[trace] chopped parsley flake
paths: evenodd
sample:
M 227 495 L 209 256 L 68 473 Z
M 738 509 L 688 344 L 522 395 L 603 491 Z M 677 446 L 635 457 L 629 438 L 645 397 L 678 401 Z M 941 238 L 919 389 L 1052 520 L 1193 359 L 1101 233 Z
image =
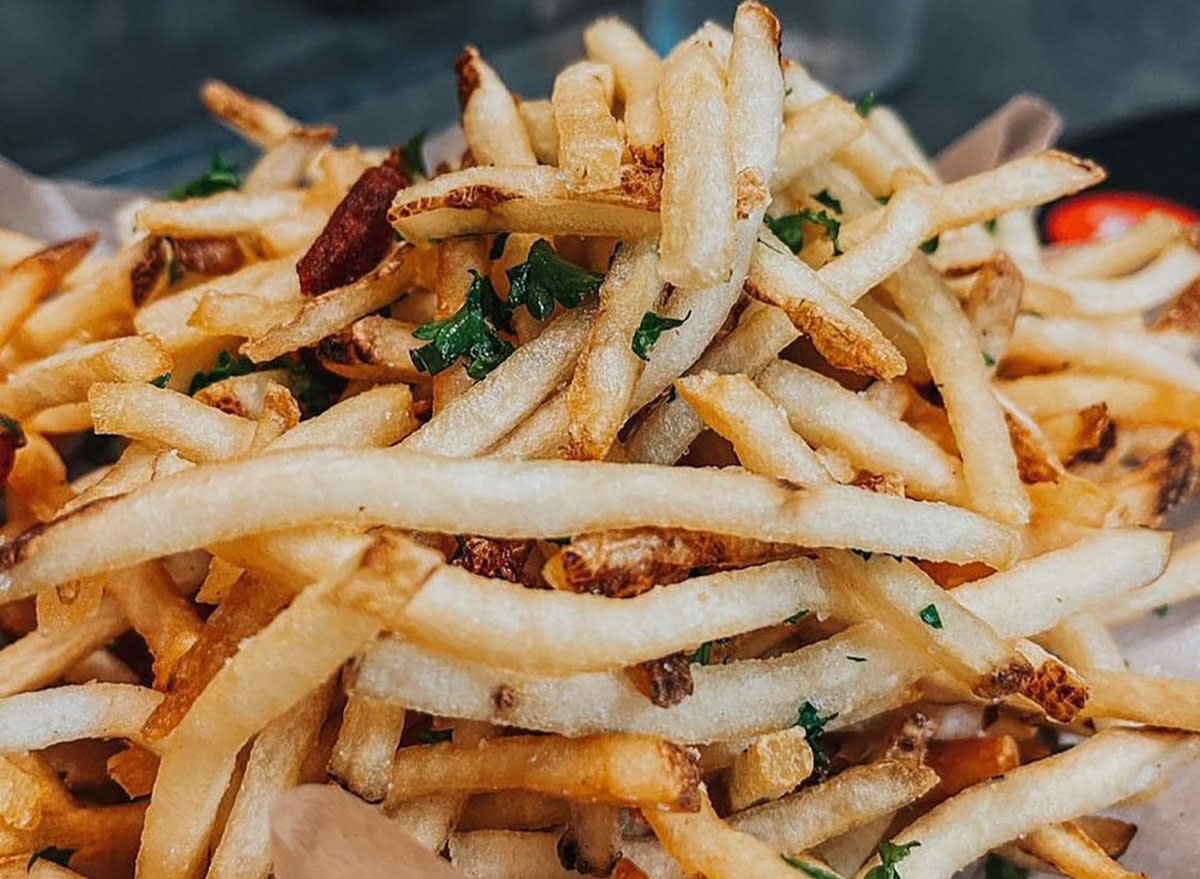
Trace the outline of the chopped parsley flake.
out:
M 938 611 L 935 604 L 931 603 L 920 611 L 919 616 L 922 621 L 934 629 L 943 629 L 944 627 Z
M 238 167 L 233 163 L 224 159 L 218 152 L 212 156 L 209 170 L 192 180 L 169 191 L 168 198 L 172 200 L 183 200 L 206 197 L 227 190 L 235 190 L 241 187 L 241 179 Z
M 656 344 L 663 332 L 681 326 L 690 316 L 690 312 L 681 319 L 676 319 L 663 316 L 648 311 L 644 314 L 641 322 L 633 337 L 631 346 L 634 353 L 642 360 L 648 361 L 650 351 Z

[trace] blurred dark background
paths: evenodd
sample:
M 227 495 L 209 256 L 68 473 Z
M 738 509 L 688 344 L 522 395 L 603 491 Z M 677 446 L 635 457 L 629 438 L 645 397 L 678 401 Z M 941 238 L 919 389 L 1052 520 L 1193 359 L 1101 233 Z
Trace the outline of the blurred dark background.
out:
M 460 46 L 475 42 L 515 91 L 532 97 L 548 94 L 556 68 L 582 54 L 578 33 L 591 17 L 609 11 L 646 26 L 660 43 L 729 8 L 733 3 L 648 0 L 644 3 L 608 3 L 591 0 L 426 0 L 0 0 L 0 154 L 40 174 L 158 188 L 198 171 L 214 148 L 239 157 L 237 140 L 208 120 L 195 95 L 200 81 L 212 75 L 276 102 L 300 119 L 338 124 L 342 140 L 384 145 L 452 122 L 456 114 L 451 65 Z M 1019 90 L 1043 95 L 1064 113 L 1068 140 L 1133 118 L 1200 106 L 1200 4 L 1192 0 L 1014 0 L 986 3 L 957 0 L 779 0 L 772 5 L 784 21 L 789 46 L 850 96 L 869 88 L 900 109 L 926 147 L 935 151 Z

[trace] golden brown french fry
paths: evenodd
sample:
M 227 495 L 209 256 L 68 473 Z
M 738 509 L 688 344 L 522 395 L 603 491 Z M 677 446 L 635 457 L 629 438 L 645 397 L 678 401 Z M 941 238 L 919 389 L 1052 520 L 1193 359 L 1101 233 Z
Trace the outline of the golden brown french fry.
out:
M 0 276 L 0 343 L 8 342 L 40 302 L 56 290 L 67 276 L 80 264 L 98 241 L 98 233 L 91 233 L 41 250 L 23 259 Z
M 438 246 L 437 255 L 438 276 L 433 289 L 436 301 L 435 320 L 444 320 L 455 314 L 464 304 L 473 275 L 485 269 L 487 256 L 485 239 L 478 237 L 447 241 Z M 474 384 L 461 362 L 455 362 L 433 377 L 433 412 L 439 413 Z
M 1105 853 L 1103 849 L 1074 822 L 1065 822 L 1057 824 L 1048 824 L 1026 833 L 1019 841 L 1020 848 L 1066 875 L 1095 877 L 1095 879 L 1144 879 L 1148 874 L 1128 871 Z
M 799 786 L 813 771 L 813 753 L 807 742 L 804 727 L 792 727 L 757 737 L 746 750 L 735 756 L 728 770 L 730 807 L 736 812 L 768 800 L 775 800 Z
M 1115 235 L 1069 246 L 1050 248 L 1045 251 L 1042 260 L 1045 266 L 1057 275 L 1075 279 L 1096 279 L 1125 275 L 1142 267 L 1180 236 L 1181 230 L 1178 224 L 1164 213 L 1152 212 L 1139 222 Z
M 1186 391 L 1129 378 L 1064 371 L 1055 373 L 1027 376 L 1000 383 L 1001 390 L 1027 413 L 1038 419 L 1075 411 L 1099 403 L 1105 404 L 1111 417 L 1119 423 L 1140 424 L 1162 424 L 1185 429 L 1194 429 L 1200 426 L 1196 413 L 1200 411 L 1200 396 Z
M 139 228 L 151 234 L 177 236 L 187 238 L 228 236 L 254 232 L 261 225 L 286 219 L 299 213 L 303 208 L 303 193 L 296 190 L 250 194 L 234 191 L 180 201 L 155 202 L 137 211 L 136 220 Z
M 1020 765 L 1020 754 L 1016 740 L 1009 736 L 938 740 L 930 743 L 926 763 L 938 776 L 939 782 L 927 795 L 927 802 L 939 803 L 957 794 L 964 789 L 978 783 L 1000 776 Z
M 107 767 L 110 776 L 126 793 L 132 800 L 150 796 L 159 761 L 158 755 L 134 745 L 108 758 Z
M 414 798 L 438 792 L 468 793 L 516 788 L 612 805 L 643 805 L 674 810 L 695 809 L 699 771 L 683 749 L 658 739 L 641 736 L 598 735 L 575 738 L 512 736 L 490 740 L 477 747 L 448 743 L 401 748 L 393 761 L 391 784 L 401 797 Z M 576 771 L 581 762 L 596 766 L 595 774 Z
M 538 163 L 546 165 L 556 165 L 558 160 L 559 142 L 551 102 L 545 99 L 537 100 L 517 100 L 517 108 Z
M 369 315 L 360 319 L 344 330 L 322 339 L 317 347 L 317 353 L 322 365 L 330 372 L 348 378 L 384 382 L 404 381 L 415 382 L 428 378 L 416 369 L 411 358 L 411 352 L 425 343 L 415 338 L 413 332 L 419 325 L 376 315 Z
M 156 681 L 160 686 L 169 679 L 176 665 L 198 639 L 202 631 L 202 624 L 190 602 L 179 593 L 160 562 L 152 561 L 113 573 L 105 578 L 105 588 L 115 601 L 133 629 L 140 634 L 154 658 L 153 668 Z
M 587 192 L 606 189 L 619 185 L 624 141 L 610 110 L 614 92 L 614 75 L 611 66 L 591 62 L 578 62 L 565 68 L 557 75 L 552 96 L 555 123 L 558 134 L 559 151 L 557 164 L 563 174 L 568 191 Z
M 1184 730 L 1200 731 L 1200 685 L 1193 681 L 1150 676 L 1124 671 L 1110 671 L 1093 668 L 1087 671 L 1087 679 L 1093 695 L 1085 712 L 1088 717 L 1112 718 Z
M 300 184 L 318 156 L 330 144 L 337 130 L 329 126 L 307 128 L 303 127 L 294 129 L 265 151 L 247 175 L 242 186 L 242 190 L 251 194 L 289 189 Z
M 1074 308 L 1080 313 L 1101 316 L 1138 312 L 1168 302 L 1200 278 L 1200 254 L 1186 242 L 1178 242 L 1166 248 L 1150 263 L 1135 273 L 1112 279 L 1076 280 L 1059 276 L 1026 261 L 1020 266 L 1027 280 L 1067 293 Z
M 7 696 L 39 688 L 52 683 L 77 662 L 98 648 L 106 644 L 129 627 L 119 607 L 110 599 L 103 602 L 96 613 L 68 628 L 55 631 L 34 630 L 0 649 L 0 696 Z

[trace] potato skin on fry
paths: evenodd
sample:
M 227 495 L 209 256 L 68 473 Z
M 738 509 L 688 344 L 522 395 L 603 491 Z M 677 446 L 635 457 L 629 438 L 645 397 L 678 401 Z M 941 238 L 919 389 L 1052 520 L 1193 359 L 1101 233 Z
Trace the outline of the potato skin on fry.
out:
M 392 200 L 406 182 L 401 174 L 388 165 L 378 165 L 364 171 L 331 216 L 322 232 L 297 264 L 301 290 L 305 295 L 316 296 L 359 279 L 378 264 L 392 244 L 393 234 L 387 216 Z

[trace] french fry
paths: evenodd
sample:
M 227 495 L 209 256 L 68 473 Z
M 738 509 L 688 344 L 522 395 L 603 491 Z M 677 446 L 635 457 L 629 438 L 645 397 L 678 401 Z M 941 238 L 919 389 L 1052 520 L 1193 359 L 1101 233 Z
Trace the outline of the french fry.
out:
M 1023 836 L 1018 844 L 1023 850 L 1054 867 L 1065 875 L 1084 875 L 1098 879 L 1143 879 L 1147 874 L 1128 871 L 1108 856 L 1101 847 L 1073 822 L 1065 822 L 1058 824 L 1048 824 L 1033 830 Z
M 325 599 L 330 591 L 373 583 L 387 562 L 404 560 L 411 572 L 414 591 L 421 583 L 420 562 L 407 555 L 406 545 L 381 537 L 347 574 L 350 579 L 331 581 L 303 592 L 289 608 L 256 636 L 242 644 L 236 656 L 219 670 L 172 734 L 161 763 L 138 854 L 138 871 L 144 877 L 173 876 L 194 871 L 205 850 L 215 814 L 238 752 L 247 739 L 324 681 L 377 631 L 373 619 L 332 605 Z M 297 650 L 294 662 L 279 664 L 279 651 L 288 649 Z
M 202 623 L 187 599 L 181 596 L 160 562 L 154 561 L 113 573 L 105 578 L 105 588 L 115 601 L 133 629 L 139 633 L 153 656 L 156 682 L 160 684 L 168 680 L 176 665 L 198 639 L 202 631 Z
M 828 571 L 806 558 L 698 577 L 667 589 L 656 589 L 624 601 L 562 591 L 530 590 L 519 584 L 478 577 L 454 565 L 441 565 L 399 615 L 386 606 L 355 608 L 377 614 L 382 626 L 437 651 L 516 670 L 546 674 L 562 674 L 618 668 L 658 658 L 712 640 L 774 624 L 805 609 L 819 616 L 847 616 L 847 606 L 839 600 Z M 385 601 L 388 592 L 372 597 L 372 604 Z
M 108 758 L 107 767 L 110 776 L 126 793 L 132 800 L 148 796 L 152 791 L 159 761 L 158 756 L 152 752 L 136 746 L 132 746 Z
M 715 284 L 734 269 L 734 230 L 737 194 L 736 169 L 730 147 L 729 132 L 730 125 L 721 70 L 712 50 L 702 43 L 695 43 L 675 53 L 665 62 L 659 96 L 664 149 L 659 273 L 664 280 L 679 287 L 694 289 Z
M 840 299 L 834 291 L 823 283 L 822 277 L 788 253 L 787 248 L 768 229 L 762 229 L 759 234 L 746 287 L 747 293 L 755 298 L 782 308 L 799 331 L 807 334 L 819 352 L 834 366 L 884 379 L 893 378 L 904 373 L 906 366 L 900 354 L 881 332 L 857 310 Z
M 308 302 L 291 318 L 242 345 L 240 351 L 256 363 L 261 363 L 302 347 L 318 343 L 323 338 L 342 329 L 358 319 L 388 304 L 398 297 L 410 279 L 410 261 L 407 247 L 402 244 L 394 249 L 376 268 L 349 285 L 326 292 Z
M 457 825 L 458 831 L 489 830 L 532 830 L 543 829 L 565 824 L 568 819 L 568 804 L 563 800 L 536 793 L 517 791 L 505 791 L 474 795 L 468 799 Z
M 478 747 L 444 744 L 406 747 L 397 752 L 392 769 L 391 785 L 405 797 L 418 797 L 437 792 L 478 792 L 516 788 L 612 805 L 644 805 L 675 810 L 695 809 L 699 773 L 683 749 L 650 737 L 602 735 L 569 739 L 553 737 L 513 736 L 491 740 Z M 577 771 L 581 764 L 594 768 L 584 774 Z
M 15 418 L 22 418 L 37 411 L 86 400 L 89 388 L 93 383 L 107 381 L 148 382 L 171 371 L 171 360 L 161 344 L 153 336 L 137 336 L 90 344 L 72 349 L 32 362 L 9 375 L 0 388 L 0 410 Z
M 1043 264 L 1055 274 L 1063 277 L 1082 280 L 1115 277 L 1128 274 L 1141 268 L 1180 236 L 1180 226 L 1165 214 L 1152 212 L 1139 222 L 1115 235 L 1069 246 L 1049 249 L 1043 256 Z
M 268 811 L 276 795 L 297 785 L 303 760 L 314 744 L 328 710 L 331 685 L 326 683 L 268 724 L 255 738 L 237 794 L 210 862 L 207 875 L 211 879 L 226 877 L 266 877 L 271 869 L 270 830 Z
M 862 133 L 866 123 L 845 100 L 829 94 L 803 106 L 787 118 L 780 137 L 777 163 L 771 178 L 771 189 L 776 190 L 787 188 L 801 171 L 825 159 L 846 146 Z
M 253 295 L 233 293 L 209 293 L 200 298 L 187 321 L 187 326 L 208 335 L 215 336 L 242 336 L 252 339 L 265 334 L 274 327 L 295 317 L 302 305 L 299 300 L 267 302 Z
M 731 879 L 742 874 L 742 870 L 751 870 L 754 875 L 779 879 L 791 879 L 798 868 L 783 860 L 773 848 L 749 834 L 735 829 L 717 817 L 708 798 L 707 791 L 700 786 L 700 812 L 671 813 L 649 809 L 643 813 L 664 848 L 688 872 L 702 874 L 713 879 Z M 794 861 L 806 865 L 802 872 L 811 873 L 817 869 L 826 875 L 834 875 L 822 868 L 821 862 L 809 856 L 795 856 Z
M 744 375 L 722 376 L 707 371 L 680 379 L 676 384 L 682 397 L 696 410 L 711 428 L 731 441 L 743 466 L 752 472 L 785 479 L 798 485 L 822 484 L 830 481 L 830 476 L 812 450 L 790 427 L 786 413 Z
M 1092 668 L 1087 671 L 1087 679 L 1092 691 L 1092 697 L 1085 711 L 1087 717 L 1112 718 L 1184 730 L 1200 731 L 1200 685 L 1193 681 L 1150 676 L 1124 671 L 1111 671 Z
M 777 354 L 798 337 L 798 331 L 778 308 L 761 307 L 755 310 L 748 309 L 731 332 L 713 344 L 687 372 L 693 374 L 707 370 L 720 374 L 743 372 L 749 375 L 755 375 L 776 358 Z M 625 449 L 630 460 L 649 463 L 672 464 L 680 459 L 705 427 L 704 421 L 686 401 L 677 396 L 658 404 L 628 439 Z
M 375 700 L 351 695 L 344 710 L 342 724 L 328 767 L 329 773 L 340 780 L 349 789 L 368 802 L 378 802 L 384 799 L 388 789 L 392 760 L 404 728 L 406 712 L 404 708 Z
M 578 62 L 563 69 L 555 79 L 552 101 L 559 145 L 558 164 L 568 190 L 578 192 L 604 190 L 620 184 L 621 159 L 625 144 L 611 111 L 614 89 L 614 73 L 608 65 L 591 62 Z
M 491 66 L 484 61 L 475 47 L 469 46 L 463 50 L 455 64 L 461 113 L 461 122 L 467 143 L 476 161 L 484 165 L 537 165 L 530 140 L 521 121 L 515 100 Z
M 757 737 L 746 750 L 735 757 L 729 768 L 728 779 L 730 806 L 734 811 L 741 811 L 760 802 L 775 800 L 799 786 L 813 771 L 813 753 L 806 741 L 803 727 L 792 727 Z
M 16 332 L 40 302 L 56 290 L 67 275 L 79 265 L 99 239 L 95 232 L 41 250 L 21 260 L 0 277 L 0 343 L 7 342 Z
M 242 187 L 243 191 L 252 194 L 289 189 L 301 183 L 320 152 L 326 148 L 336 133 L 336 129 L 329 126 L 307 128 L 300 127 L 291 131 L 265 151 L 247 175 Z
M 611 66 L 615 79 L 616 93 L 624 105 L 624 124 L 630 150 L 638 161 L 651 166 L 662 166 L 662 125 L 657 93 L 662 74 L 662 65 L 657 55 L 628 24 L 618 18 L 600 18 L 584 30 L 583 39 L 589 59 Z
M 1110 417 L 1106 403 L 1097 403 L 1073 412 L 1068 412 L 1043 419 L 1038 426 L 1051 445 L 1057 457 L 1065 464 L 1084 462 L 1102 461 L 1112 449 L 1116 441 L 1116 426 Z
M 572 457 L 602 460 L 606 457 L 625 419 L 642 364 L 632 348 L 631 341 L 643 317 L 655 307 L 662 288 L 658 275 L 655 241 L 647 240 L 623 248 L 616 254 L 600 290 L 600 310 L 590 329 L 567 393 L 566 403 L 570 419 L 568 428 Z
M 879 410 L 863 397 L 844 388 L 831 379 L 789 363 L 777 361 L 764 370 L 757 379 L 759 387 L 786 412 L 793 428 L 812 445 L 836 448 L 846 453 L 852 464 L 861 469 L 879 468 L 899 474 L 904 480 L 907 491 L 918 497 L 936 498 L 953 502 L 961 501 L 964 491 L 960 464 L 911 427 Z
M 1016 559 L 1020 540 L 1016 531 L 972 513 L 939 503 L 918 502 L 837 485 L 798 490 L 744 473 L 568 461 L 509 462 L 492 459 L 446 459 L 406 451 L 296 449 L 184 471 L 142 487 L 120 499 L 88 508 L 18 538 L 7 546 L 0 599 L 12 600 L 50 585 L 122 567 L 164 554 L 192 549 L 264 531 L 335 522 L 377 524 L 444 533 L 459 531 L 503 538 L 548 537 L 649 524 L 709 531 L 809 546 L 847 547 L 947 561 L 982 561 L 1001 568 Z M 226 516 L 214 516 L 176 528 L 165 528 L 176 493 L 200 482 L 219 494 Z M 296 492 L 263 494 L 264 480 L 276 485 L 281 471 L 308 474 Z M 546 488 L 552 485 L 571 497 L 591 496 L 590 509 L 567 508 L 550 503 Z M 101 559 L 87 554 L 88 541 L 100 533 L 107 549 Z M 636 509 L 628 507 L 629 480 L 634 479 L 644 502 Z M 390 490 L 391 479 L 407 479 L 413 493 L 400 496 Z M 908 516 L 908 529 L 893 534 L 887 523 L 897 516 Z M 420 485 L 439 486 L 446 503 L 434 504 L 436 492 L 419 490 Z M 536 491 L 539 503 L 525 503 Z
M 250 96 L 218 80 L 207 80 L 201 90 L 201 99 L 211 114 L 243 137 L 262 148 L 267 149 L 280 142 L 301 125 L 278 108 L 261 99 Z
M 416 368 L 411 359 L 411 352 L 425 344 L 412 335 L 418 325 L 377 315 L 369 315 L 356 321 L 345 329 L 321 340 L 317 348 L 317 353 L 323 367 L 334 374 L 353 379 L 388 382 L 401 381 L 414 382 L 422 380 L 423 376 Z
M 128 625 L 118 606 L 111 599 L 102 601 L 97 612 L 66 628 L 53 631 L 35 630 L 0 649 L 0 696 L 8 696 L 42 687 L 52 683 L 77 662 L 127 629 Z
M 1123 622 L 1146 614 L 1157 608 L 1166 607 L 1185 600 L 1200 591 L 1200 577 L 1196 576 L 1200 568 L 1200 544 L 1192 543 L 1180 548 L 1173 553 L 1161 575 L 1140 587 L 1096 603 L 1093 609 L 1105 621 L 1111 623 Z
M 395 638 L 378 643 L 366 656 L 354 685 L 357 693 L 427 711 L 573 736 L 612 732 L 669 737 L 674 742 L 695 743 L 734 740 L 794 725 L 799 692 L 824 715 L 838 714 L 825 728 L 832 730 L 911 699 L 908 687 L 929 669 L 874 622 L 856 625 L 841 634 L 780 657 L 693 668 L 694 694 L 670 709 L 652 705 L 623 674 L 593 673 L 562 677 L 541 677 L 504 670 L 466 660 L 453 660 Z M 847 661 L 847 655 L 862 657 L 866 662 Z
M 303 207 L 303 194 L 295 190 L 249 194 L 235 191 L 219 193 L 202 198 L 179 201 L 156 202 L 141 209 L 136 216 L 137 227 L 151 234 L 185 237 L 211 237 L 236 235 L 253 232 L 258 226 L 286 219 L 300 212 Z
M 530 142 L 531 147 L 538 163 L 545 165 L 557 165 L 559 145 L 557 128 L 555 122 L 552 103 L 548 100 L 518 100 L 517 108 Z
M 152 751 L 159 751 L 158 745 L 142 736 L 141 725 L 163 696 L 150 688 L 123 684 L 92 683 L 65 686 L 13 695 L 0 700 L 0 753 L 9 754 L 43 749 L 57 743 L 84 739 L 125 738 Z
M 1197 750 L 1197 739 L 1185 734 L 1148 730 L 1110 729 L 1068 751 L 1010 771 L 1003 778 L 975 786 L 945 802 L 908 826 L 891 840 L 895 845 L 917 840 L 921 845 L 910 850 L 903 864 L 905 879 L 930 879 L 947 876 L 998 845 L 1042 825 L 1074 818 L 1124 799 L 1148 787 Z M 861 879 L 869 868 L 878 865 L 875 857 L 857 874 Z M 968 821 L 971 816 L 988 815 L 988 820 Z M 965 826 L 974 829 L 970 835 L 962 832 Z M 1089 768 L 1082 773 L 1077 770 L 1083 764 Z
M 245 419 L 256 420 L 262 416 L 267 389 L 274 383 L 287 385 L 289 381 L 288 371 L 284 369 L 265 369 L 260 371 L 219 380 L 201 389 L 191 396 L 194 400 L 225 413 Z

